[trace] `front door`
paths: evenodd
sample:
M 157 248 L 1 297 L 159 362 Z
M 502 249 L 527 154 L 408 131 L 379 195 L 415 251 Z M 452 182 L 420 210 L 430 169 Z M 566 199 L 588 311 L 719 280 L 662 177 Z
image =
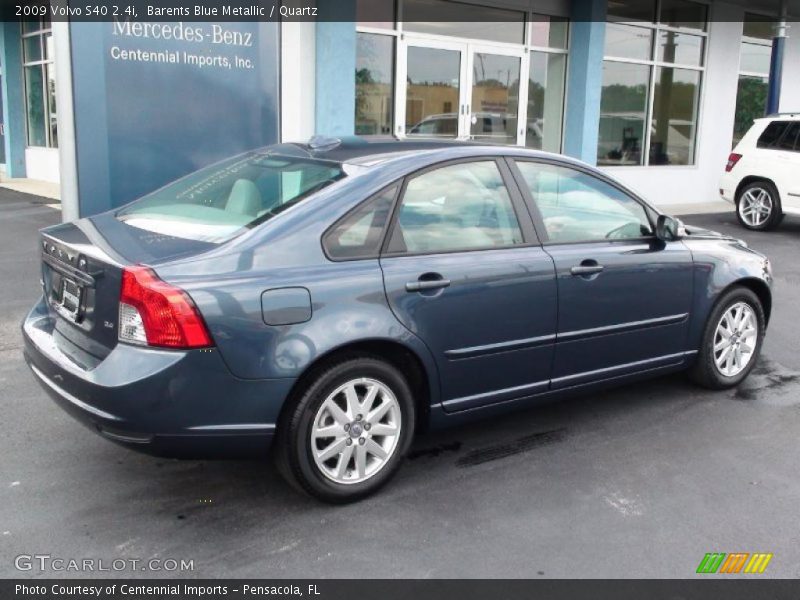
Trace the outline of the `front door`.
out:
M 681 363 L 685 360 L 693 281 L 693 263 L 691 253 L 681 241 L 663 242 L 654 237 L 651 211 L 630 195 L 598 177 L 572 168 L 534 162 L 516 161 L 522 185 L 530 195 L 541 235 L 548 237 L 544 247 L 554 261 L 558 280 L 559 307 L 556 349 L 551 383 L 552 389 L 564 388 L 588 382 Z
M 527 57 L 521 49 L 420 37 L 406 34 L 398 49 L 398 63 L 396 115 L 397 133 L 409 137 L 474 139 L 493 143 L 524 144 L 525 128 L 518 126 L 524 122 L 527 105 L 518 99 L 527 95 L 527 78 L 521 78 L 520 74 L 527 71 Z
M 535 242 L 535 233 L 517 189 L 507 184 L 510 172 L 504 162 L 488 158 L 438 165 L 410 178 L 405 185 L 390 234 L 388 247 L 380 260 L 388 302 L 400 322 L 428 346 L 437 361 L 444 410 L 456 411 L 540 393 L 548 389 L 555 335 L 557 300 L 553 261 Z

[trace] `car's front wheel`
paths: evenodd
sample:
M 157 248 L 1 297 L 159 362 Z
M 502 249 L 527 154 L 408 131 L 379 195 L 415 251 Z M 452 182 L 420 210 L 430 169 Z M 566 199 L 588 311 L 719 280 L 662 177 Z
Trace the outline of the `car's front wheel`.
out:
M 741 225 L 748 229 L 760 231 L 773 229 L 781 222 L 783 215 L 779 194 L 776 187 L 769 181 L 756 181 L 746 185 L 740 190 L 736 200 L 737 217 Z
M 696 362 L 690 374 L 697 383 L 712 389 L 727 389 L 737 385 L 746 378 L 754 367 L 760 353 L 766 326 L 764 310 L 759 298 L 749 288 L 737 287 L 727 292 L 717 303 L 707 322 Z
M 412 392 L 404 376 L 391 364 L 371 356 L 353 355 L 319 370 L 314 374 L 280 424 L 275 448 L 278 468 L 291 484 L 309 494 L 327 502 L 342 503 L 358 500 L 376 491 L 392 477 L 399 467 L 413 436 L 415 416 Z

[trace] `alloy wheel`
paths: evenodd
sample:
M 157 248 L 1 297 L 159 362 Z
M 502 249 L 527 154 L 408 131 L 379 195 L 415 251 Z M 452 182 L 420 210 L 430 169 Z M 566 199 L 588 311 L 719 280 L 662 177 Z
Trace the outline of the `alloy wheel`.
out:
M 311 431 L 311 451 L 316 465 L 325 477 L 339 484 L 355 484 L 368 480 L 381 470 L 390 460 L 397 448 L 402 425 L 400 405 L 395 395 L 388 386 L 377 380 L 368 378 L 361 378 L 351 380 L 336 388 L 322 403 L 315 417 Z
M 715 331 L 713 352 L 715 365 L 721 374 L 727 377 L 734 377 L 743 371 L 749 364 L 753 358 L 756 348 L 758 337 L 758 324 L 755 312 L 749 304 L 742 302 L 738 302 L 730 307 L 722 316 Z
M 773 208 L 773 201 L 769 192 L 761 187 L 755 187 L 746 191 L 742 196 L 739 203 L 739 213 L 742 219 L 748 226 L 755 227 L 759 227 L 765 224 L 770 218 Z

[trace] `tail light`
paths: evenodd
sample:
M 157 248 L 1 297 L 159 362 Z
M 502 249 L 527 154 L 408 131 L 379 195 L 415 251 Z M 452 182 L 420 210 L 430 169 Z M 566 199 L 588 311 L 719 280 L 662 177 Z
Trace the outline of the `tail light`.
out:
M 123 269 L 119 311 L 119 341 L 151 346 L 183 349 L 207 347 L 213 345 L 209 332 L 195 304 L 184 291 L 163 281 L 149 268 L 142 266 L 136 266 Z
M 742 157 L 742 155 L 737 153 L 730 153 L 725 169 L 726 172 L 730 172 Z

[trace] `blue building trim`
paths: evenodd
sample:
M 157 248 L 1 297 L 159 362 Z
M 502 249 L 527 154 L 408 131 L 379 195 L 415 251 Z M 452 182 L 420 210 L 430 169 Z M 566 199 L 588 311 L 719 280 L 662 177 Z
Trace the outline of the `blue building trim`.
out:
M 355 0 L 328 0 L 319 4 L 319 19 L 316 23 L 316 37 L 315 41 L 316 69 L 315 79 L 316 93 L 315 117 L 317 135 L 346 136 L 353 135 L 355 131 L 355 79 L 356 59 Z M 328 18 L 335 20 L 322 20 Z
M 564 153 L 593 165 L 597 163 L 597 152 L 603 72 L 603 62 L 607 0 L 573 0 L 571 12 L 572 29 L 570 38 L 564 147 Z
M 104 43 L 103 31 L 96 23 L 72 22 L 70 35 L 72 63 L 74 115 L 78 189 L 78 212 L 81 217 L 98 213 L 111 208 L 111 197 L 108 128 L 107 124 Z
M 780 111 L 781 84 L 783 75 L 783 67 L 786 37 L 782 35 L 774 37 L 772 46 L 768 90 L 766 108 L 766 114 L 769 115 Z
M 6 174 L 10 177 L 26 177 L 25 155 L 26 139 L 26 119 L 24 95 L 24 78 L 22 65 L 20 24 L 16 21 L 0 22 L 0 63 L 2 67 L 2 82 L 3 122 L 5 126 L 5 140 Z

